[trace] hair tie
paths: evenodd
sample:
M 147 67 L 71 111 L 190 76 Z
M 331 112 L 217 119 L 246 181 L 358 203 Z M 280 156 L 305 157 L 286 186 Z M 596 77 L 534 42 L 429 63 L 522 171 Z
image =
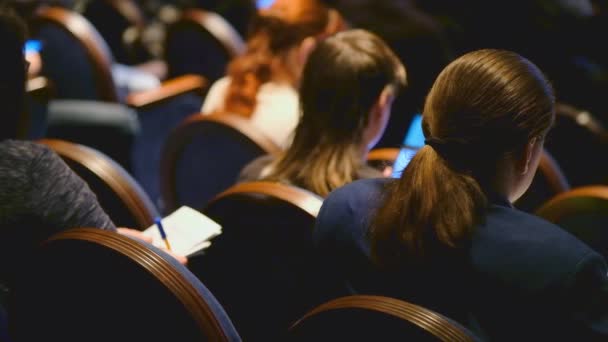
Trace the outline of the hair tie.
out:
M 427 144 L 438 152 L 446 143 L 444 140 L 438 138 L 432 137 L 428 137 L 430 138 L 426 138 L 424 142 L 426 146 Z

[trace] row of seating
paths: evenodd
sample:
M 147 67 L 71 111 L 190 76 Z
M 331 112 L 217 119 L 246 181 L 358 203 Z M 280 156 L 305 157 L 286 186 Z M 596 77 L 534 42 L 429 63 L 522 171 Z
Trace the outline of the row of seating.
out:
M 203 213 L 221 225 L 223 233 L 212 241 L 211 247 L 190 257 L 189 267 L 199 279 L 204 279 L 206 285 L 220 302 L 242 336 L 273 336 L 280 339 L 281 327 L 286 328 L 305 312 L 311 309 L 310 304 L 316 302 L 318 281 L 316 265 L 323 260 L 316 260 L 310 234 L 323 199 L 305 190 L 290 186 L 267 182 L 240 183 L 222 192 L 203 206 L 197 207 Z M 138 185 L 125 171 L 102 155 L 88 148 L 64 142 L 47 140 L 43 142 L 55 150 L 88 182 L 108 213 L 118 225 L 128 225 L 142 229 L 150 226 L 156 211 Z M 595 187 L 588 189 L 584 188 L 561 193 L 538 210 L 537 214 L 565 228 L 594 248 L 603 255 L 608 255 L 602 247 L 606 238 L 601 227 L 608 203 L 608 187 Z M 395 151 L 383 150 L 370 152 L 370 160 L 375 161 L 395 154 Z M 268 313 L 262 316 L 255 313 L 262 307 L 266 308 Z
M 14 308 L 11 312 L 11 329 L 16 340 L 25 341 L 43 340 L 64 341 L 110 341 L 114 340 L 135 341 L 240 341 L 239 332 L 231 322 L 231 318 L 209 290 L 187 269 L 163 252 L 133 239 L 109 232 L 90 228 L 79 228 L 60 233 L 50 238 L 37 252 L 28 274 L 14 291 Z M 378 296 L 351 296 L 332 300 L 312 310 L 294 323 L 284 337 L 288 340 L 299 341 L 348 339 L 365 340 L 376 338 L 413 338 L 417 341 L 475 341 L 474 335 L 452 320 L 424 308 L 396 299 Z M 259 316 L 266 316 L 270 312 L 268 307 L 254 307 L 251 311 Z M 114 274 L 121 274 L 119 285 Z M 37 285 L 44 281 L 46 285 L 42 287 Z M 76 252 L 81 257 L 72 258 Z

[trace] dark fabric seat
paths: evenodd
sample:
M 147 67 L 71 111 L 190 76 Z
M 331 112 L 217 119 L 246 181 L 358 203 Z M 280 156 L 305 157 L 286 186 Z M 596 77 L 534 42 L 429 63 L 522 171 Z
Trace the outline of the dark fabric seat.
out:
M 281 340 L 290 325 L 318 302 L 315 289 L 319 280 L 315 276 L 316 265 L 312 248 L 312 229 L 316 215 L 322 201 L 319 197 L 305 190 L 280 184 L 264 182 L 240 183 L 220 195 L 207 205 L 203 213 L 222 225 L 222 234 L 212 240 L 211 246 L 201 255 L 191 258 L 189 264 L 192 272 L 201 278 L 222 303 L 244 340 Z M 260 315 L 259 310 L 263 310 L 264 314 Z
M 196 114 L 187 119 L 177 128 L 172 132 L 164 148 L 161 163 L 161 188 L 165 212 L 171 212 L 180 206 L 185 205 L 195 208 L 201 208 L 211 199 L 234 184 L 241 170 L 245 165 L 259 156 L 278 152 L 279 148 L 250 124 L 248 120 L 242 117 L 228 114 L 206 115 Z
M 229 61 L 244 50 L 244 43 L 239 35 L 228 22 L 216 13 L 201 10 L 191 9 L 184 12 L 181 18 L 170 26 L 167 33 L 165 44 L 165 59 L 169 67 L 169 76 L 174 77 L 186 74 L 196 74 L 204 76 L 212 82 L 224 76 L 226 72 L 226 67 Z
M 239 336 L 227 315 L 211 293 L 187 269 L 165 253 L 151 246 L 116 233 L 88 228 L 70 230 L 56 235 L 40 247 L 30 268 L 23 274 L 13 292 L 9 311 L 11 336 L 16 341 L 241 341 Z
M 188 93 L 172 99 L 157 106 L 138 109 L 137 112 L 141 129 L 134 142 L 131 155 L 132 169 L 133 175 L 142 186 L 149 196 L 159 208 L 163 208 L 160 186 L 161 182 L 160 173 L 161 158 L 164 146 L 166 143 L 171 132 L 184 120 L 192 114 L 198 112 L 202 105 L 203 99 L 200 94 Z

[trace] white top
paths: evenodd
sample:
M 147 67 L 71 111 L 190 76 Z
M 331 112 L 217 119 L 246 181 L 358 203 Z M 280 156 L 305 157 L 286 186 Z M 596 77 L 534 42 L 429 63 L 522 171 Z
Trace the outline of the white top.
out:
M 280 147 L 286 149 L 291 142 L 292 134 L 298 123 L 300 115 L 299 112 L 299 100 L 297 91 L 292 87 L 288 85 L 272 82 L 268 82 L 261 86 L 256 97 L 257 105 L 250 119 L 253 125 Z M 225 99 L 231 78 L 225 77 L 216 81 L 209 90 L 201 110 L 204 115 L 208 115 L 219 110 L 223 110 Z

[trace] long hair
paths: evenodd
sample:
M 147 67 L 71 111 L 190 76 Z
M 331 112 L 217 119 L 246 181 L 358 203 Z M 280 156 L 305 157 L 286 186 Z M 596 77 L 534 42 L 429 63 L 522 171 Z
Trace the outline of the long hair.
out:
M 288 65 L 286 53 L 299 44 L 308 37 L 315 37 L 330 33 L 334 28 L 331 24 L 332 15 L 329 9 L 315 0 L 290 0 L 276 3 L 268 10 L 259 12 L 252 21 L 251 30 L 246 49 L 243 55 L 237 57 L 229 64 L 227 73 L 231 80 L 223 108 L 227 111 L 247 117 L 252 115 L 257 104 L 256 97 L 259 89 L 264 83 L 272 81 L 296 86 L 298 77 L 295 70 Z
M 358 170 L 364 162 L 361 150 L 363 133 L 368 124 L 370 112 L 381 94 L 388 85 L 394 91 L 405 85 L 406 79 L 405 69 L 397 57 L 381 39 L 371 33 L 361 30 L 352 30 L 339 33 L 321 43 L 310 56 L 304 68 L 300 90 L 300 100 L 302 115 L 296 130 L 292 144 L 271 167 L 270 180 L 287 181 L 326 197 L 334 189 L 356 179 Z
M 11 8 L 6 5 L 0 5 L 0 41 L 2 48 L 0 55 L 0 102 L 2 105 L 2 124 L 0 124 L 0 140 L 8 138 L 16 138 L 21 132 L 21 120 L 25 107 L 25 89 L 26 73 L 25 69 L 23 48 L 26 36 L 26 28 L 24 23 L 15 13 Z
M 386 195 L 372 222 L 370 232 L 372 257 L 380 264 L 387 266 L 401 262 L 424 259 L 440 251 L 455 252 L 468 243 L 476 225 L 483 222 L 488 203 L 484 190 L 494 178 L 500 161 L 515 151 L 521 151 L 532 138 L 543 138 L 554 121 L 554 95 L 551 85 L 536 66 L 526 59 L 512 52 L 497 50 L 480 50 L 466 54 L 452 62 L 440 73 L 427 97 L 423 112 L 423 128 L 429 144 L 420 150 L 405 169 L 399 181 L 390 185 Z

